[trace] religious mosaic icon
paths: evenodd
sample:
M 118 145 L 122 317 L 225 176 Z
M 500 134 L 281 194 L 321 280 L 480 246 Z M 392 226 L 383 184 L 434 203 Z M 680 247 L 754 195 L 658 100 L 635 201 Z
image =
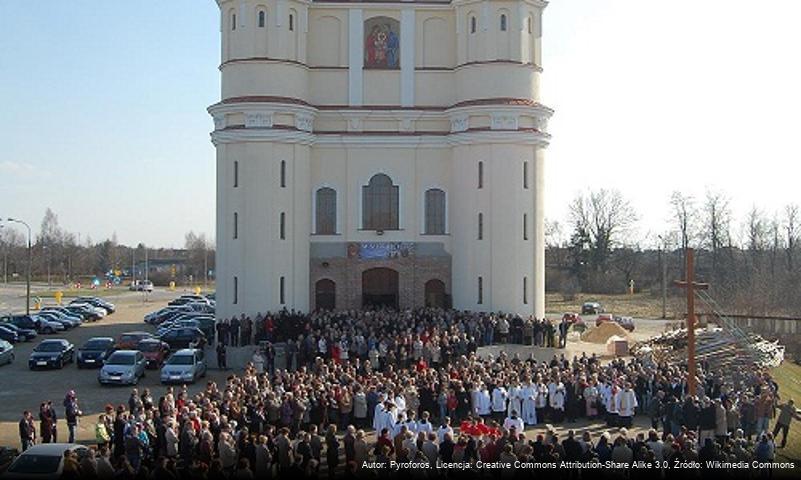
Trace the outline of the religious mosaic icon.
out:
M 364 68 L 383 69 L 399 69 L 400 51 L 400 25 L 398 21 L 394 19 L 386 17 L 374 17 L 365 21 L 365 46 L 364 51 L 365 55 L 364 64 Z

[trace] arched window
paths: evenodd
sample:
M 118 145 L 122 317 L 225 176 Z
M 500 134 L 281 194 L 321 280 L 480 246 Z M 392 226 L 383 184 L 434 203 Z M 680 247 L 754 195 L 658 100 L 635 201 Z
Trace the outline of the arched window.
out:
M 280 239 L 285 241 L 286 237 L 286 216 L 285 212 L 281 212 L 280 215 Z
M 233 238 L 236 239 L 238 238 L 238 213 L 234 211 L 233 216 Z
M 477 21 L 476 17 L 471 17 L 470 20 L 470 33 L 472 34 L 476 33 L 477 27 Z
M 507 16 L 504 14 L 503 13 L 500 17 L 500 30 L 503 31 L 507 31 Z
M 237 304 L 238 302 L 238 277 L 234 275 L 233 280 L 233 304 Z
M 425 192 L 425 234 L 442 235 L 446 233 L 446 196 L 444 191 L 440 189 L 430 189 Z
M 295 15 L 291 14 L 289 16 L 289 31 L 294 31 L 294 16 Z
M 234 178 L 233 187 L 237 189 L 239 182 L 238 183 L 239 176 L 239 166 L 238 161 L 234 161 Z
M 532 25 L 533 23 L 532 18 L 530 15 L 527 19 L 527 28 L 528 34 L 532 34 L 533 29 Z
M 477 304 L 483 304 L 483 277 L 479 276 L 478 279 L 478 293 Z
M 478 187 L 479 189 L 483 188 L 484 173 L 483 162 L 480 161 L 478 164 Z
M 280 186 L 283 188 L 287 187 L 286 186 L 286 161 L 282 160 L 280 166 Z
M 316 203 L 315 220 L 316 228 L 315 233 L 321 235 L 331 235 L 336 234 L 336 192 L 333 188 L 324 187 L 317 190 L 316 195 Z
M 393 184 L 391 178 L 384 174 L 377 174 L 372 177 L 367 185 L 362 187 L 363 191 L 363 229 L 368 230 L 397 230 L 399 227 L 399 187 Z
M 478 240 L 483 240 L 483 213 L 479 213 L 478 216 Z
M 263 28 L 266 26 L 266 12 L 262 10 L 261 9 L 258 13 L 258 27 Z
M 280 304 L 284 304 L 286 303 L 285 294 L 285 277 L 281 275 L 280 279 L 279 284 L 280 282 L 279 289 L 279 302 Z
M 235 13 L 232 13 L 231 18 L 231 29 L 232 31 L 236 30 L 237 17 Z

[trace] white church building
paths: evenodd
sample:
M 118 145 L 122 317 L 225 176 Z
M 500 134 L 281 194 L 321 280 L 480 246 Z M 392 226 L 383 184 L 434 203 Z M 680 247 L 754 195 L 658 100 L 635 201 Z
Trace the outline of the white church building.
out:
M 403 309 L 430 305 L 480 311 L 501 311 L 544 317 L 544 150 L 550 141 L 546 126 L 553 111 L 539 102 L 543 0 L 352 0 L 217 0 L 221 13 L 221 100 L 207 109 L 215 121 L 211 139 L 216 148 L 217 184 L 217 312 L 221 317 L 278 310 L 353 309 L 369 305 L 389 305 Z

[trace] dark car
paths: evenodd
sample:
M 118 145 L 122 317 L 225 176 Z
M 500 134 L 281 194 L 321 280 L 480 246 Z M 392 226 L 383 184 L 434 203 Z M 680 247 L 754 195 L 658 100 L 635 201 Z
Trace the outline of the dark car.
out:
M 25 329 L 32 329 L 40 333 L 53 333 L 46 328 L 45 329 L 43 324 L 30 315 L 12 315 L 0 318 L 0 321 L 7 322 L 20 328 Z
M 604 310 L 600 303 L 596 302 L 587 302 L 582 305 L 582 309 L 581 314 L 584 315 L 593 315 L 597 314 L 604 313 Z
M 21 328 L 9 322 L 0 322 L 0 327 L 2 327 L 16 332 L 20 339 L 20 341 L 29 341 L 34 339 L 37 337 L 37 333 L 35 329 L 29 329 Z
M 21 340 L 18 334 L 14 331 L 0 324 L 0 340 L 4 340 L 10 343 L 14 344 L 20 342 Z
M 177 328 L 166 332 L 159 337 L 160 340 L 167 343 L 172 350 L 176 350 L 186 348 L 193 348 L 200 343 L 206 343 L 206 337 L 200 329 L 196 328 Z
M 75 352 L 74 345 L 64 339 L 49 339 L 43 341 L 35 347 L 30 356 L 29 361 L 29 368 L 32 370 L 36 368 L 56 368 L 61 369 L 66 364 L 75 360 Z
M 151 369 L 157 369 L 161 367 L 170 354 L 170 345 L 158 339 L 153 338 L 149 338 L 140 341 L 135 349 L 143 353 L 147 363 L 146 366 Z
M 155 338 L 155 336 L 148 332 L 137 331 L 133 332 L 127 332 L 120 335 L 116 342 L 116 348 L 119 350 L 135 350 L 140 341 L 150 338 Z
M 71 304 L 82 303 L 87 303 L 93 306 L 101 308 L 105 310 L 109 314 L 114 313 L 116 309 L 115 305 L 107 301 L 97 297 L 78 297 L 70 302 Z
M 64 308 L 71 313 L 79 315 L 83 320 L 88 321 L 96 321 L 101 319 L 102 317 L 99 313 L 83 305 L 77 304 L 72 304 L 65 307 Z
M 115 340 L 110 337 L 92 337 L 77 351 L 77 364 L 78 368 L 92 368 L 102 366 L 104 362 L 115 349 Z

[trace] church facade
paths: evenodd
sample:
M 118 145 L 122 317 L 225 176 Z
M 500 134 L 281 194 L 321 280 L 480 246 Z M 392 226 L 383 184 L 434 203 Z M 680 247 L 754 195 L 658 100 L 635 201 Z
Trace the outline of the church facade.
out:
M 539 101 L 543 0 L 430 0 L 390 1 L 216 0 L 220 7 L 222 99 L 207 109 L 215 122 L 211 137 L 217 153 L 217 311 L 222 317 L 278 310 L 355 309 L 370 305 L 387 305 L 404 309 L 430 305 L 481 311 L 501 311 L 544 317 L 544 149 L 548 146 L 547 121 L 553 112 Z

